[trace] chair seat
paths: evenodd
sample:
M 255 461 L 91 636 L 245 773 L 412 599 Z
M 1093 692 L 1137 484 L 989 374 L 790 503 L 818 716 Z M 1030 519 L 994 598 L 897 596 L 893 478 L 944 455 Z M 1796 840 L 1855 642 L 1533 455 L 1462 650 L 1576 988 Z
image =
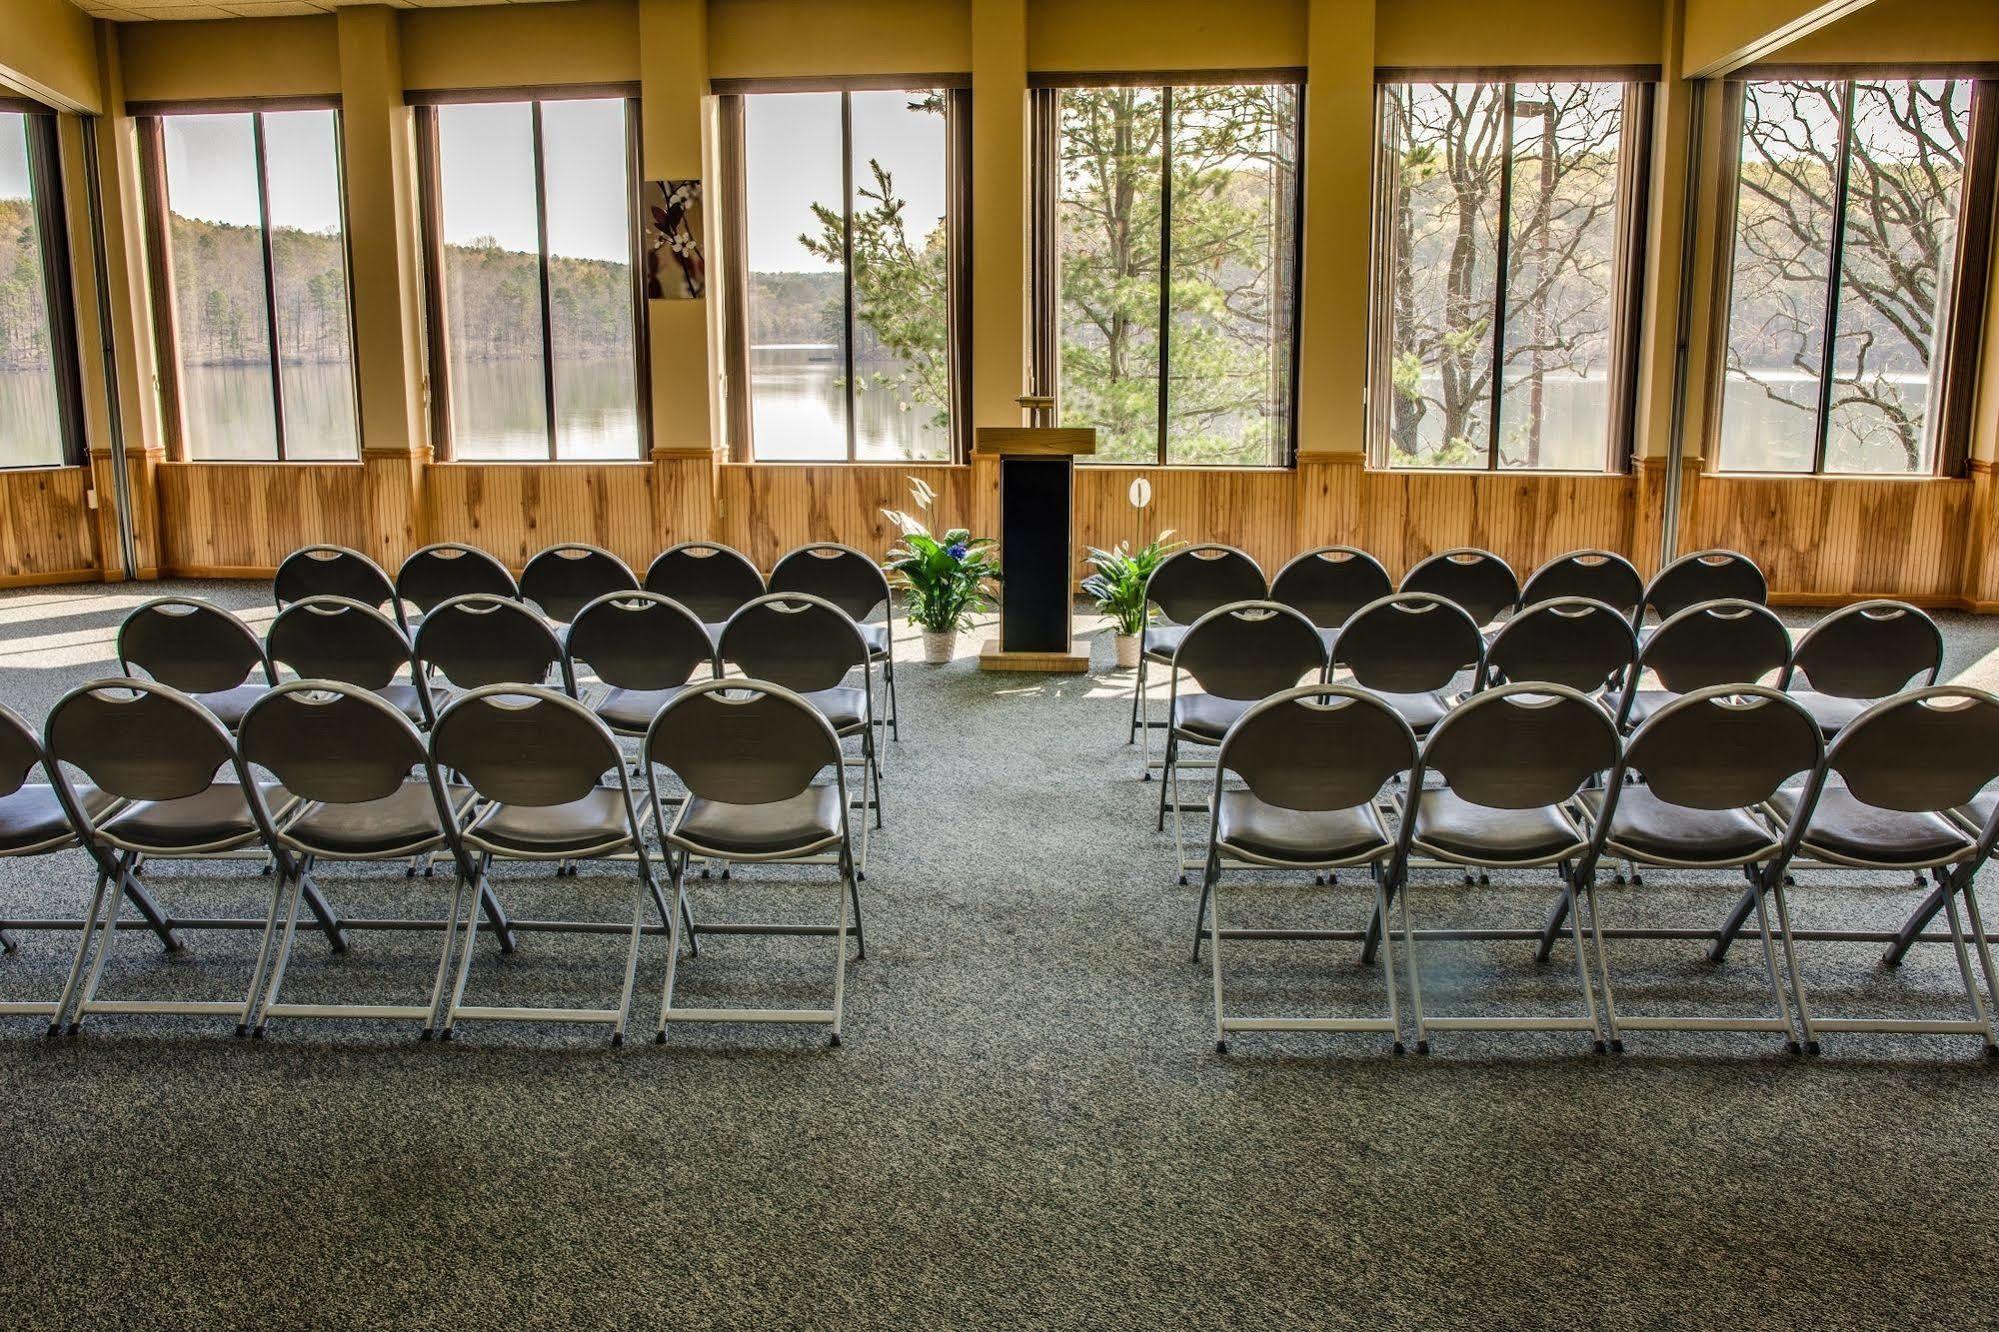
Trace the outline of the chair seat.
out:
M 57 849 L 75 843 L 75 833 L 53 788 L 42 783 L 23 786 L 11 795 L 0 797 L 0 856 L 22 855 Z M 94 822 L 118 802 L 115 798 L 86 783 L 77 783 L 73 789 L 86 817 Z
M 1973 838 L 1938 813 L 1894 811 L 1870 805 L 1858 800 L 1844 784 L 1829 779 L 1813 811 L 1801 846 L 1807 855 L 1827 853 L 1837 858 L 1890 867 L 1913 867 L 1944 863 L 1973 849 Z M 1773 797 L 1771 804 L 1786 821 L 1794 818 L 1803 787 L 1802 778 L 1786 784 Z
M 247 683 L 227 690 L 192 695 L 207 710 L 228 730 L 233 733 L 238 729 L 244 716 L 252 705 L 270 691 L 267 684 Z
M 1401 715 L 1417 737 L 1422 738 L 1449 713 L 1450 700 L 1440 691 L 1405 694 L 1370 691 Z
M 858 627 L 872 659 L 878 660 L 886 658 L 889 654 L 892 640 L 892 627 L 887 624 L 861 623 Z
M 216 782 L 204 792 L 168 801 L 135 801 L 103 823 L 102 830 L 121 842 L 152 853 L 168 854 L 197 848 L 228 849 L 258 838 L 259 833 L 244 790 L 237 781 Z M 282 825 L 297 799 L 276 781 L 261 781 L 258 787 L 274 820 Z
M 1246 790 L 1224 790 L 1219 799 L 1216 841 L 1221 847 L 1262 859 L 1308 865 L 1347 862 L 1375 853 L 1387 854 L 1392 842 L 1377 810 L 1371 805 L 1334 811 L 1297 811 L 1270 805 Z
M 1174 731 L 1186 737 L 1213 744 L 1219 744 L 1231 725 L 1259 701 L 1231 699 L 1205 694 L 1181 694 L 1174 699 L 1171 723 Z
M 427 725 L 429 720 L 424 711 L 422 692 L 414 685 L 399 682 L 390 684 L 374 692 L 381 698 L 399 711 L 414 724 L 420 727 Z M 456 693 L 446 685 L 431 685 L 429 692 L 434 711 L 441 711 Z
M 623 789 L 617 787 L 598 787 L 578 800 L 555 806 L 526 806 L 494 804 L 471 827 L 481 841 L 503 853 L 535 857 L 611 853 L 629 846 L 633 833 L 627 821 Z M 635 793 L 634 804 L 642 821 L 647 808 L 645 796 Z
M 1142 637 L 1142 651 L 1145 656 L 1157 662 L 1170 664 L 1188 631 L 1188 626 L 1174 625 L 1151 625 L 1144 629 Z
M 1999 808 L 1999 791 L 1987 791 L 1974 798 L 1972 802 L 1954 811 L 1957 816 L 1970 824 L 1975 833 L 1982 831 L 1993 815 L 1995 808 Z
M 410 779 L 389 796 L 354 804 L 312 804 L 286 828 L 286 835 L 317 854 L 335 857 L 362 857 L 414 853 L 427 848 L 442 838 L 435 800 L 427 779 Z M 455 813 L 461 817 L 475 796 L 469 786 L 451 784 L 445 787 Z
M 868 698 L 865 691 L 857 687 L 841 686 L 833 688 L 805 693 L 801 696 L 819 711 L 833 727 L 836 733 L 844 735 L 862 729 L 867 715 Z
M 683 690 L 681 686 L 655 690 L 635 690 L 613 687 L 593 707 L 594 713 L 616 733 L 632 736 L 644 736 L 661 710 Z
M 1770 855 L 1778 837 L 1747 808 L 1712 810 L 1677 805 L 1661 799 L 1648 787 L 1632 783 L 1622 787 L 1609 834 L 1612 845 L 1643 860 L 1655 860 L 1669 864 L 1738 865 Z M 1594 790 L 1584 792 L 1581 799 L 1593 823 L 1600 815 L 1605 793 Z
M 689 796 L 675 830 L 675 838 L 704 851 L 768 857 L 811 852 L 839 839 L 841 823 L 840 794 L 837 785 L 817 784 L 788 799 L 758 804 L 738 804 Z
M 1555 805 L 1520 809 L 1502 809 L 1473 804 L 1445 788 L 1423 790 L 1418 801 L 1413 840 L 1440 856 L 1473 864 L 1538 863 L 1580 852 L 1586 839 L 1566 813 Z
M 1879 699 L 1850 698 L 1807 690 L 1789 691 L 1789 696 L 1809 713 L 1827 740 L 1832 738 Z

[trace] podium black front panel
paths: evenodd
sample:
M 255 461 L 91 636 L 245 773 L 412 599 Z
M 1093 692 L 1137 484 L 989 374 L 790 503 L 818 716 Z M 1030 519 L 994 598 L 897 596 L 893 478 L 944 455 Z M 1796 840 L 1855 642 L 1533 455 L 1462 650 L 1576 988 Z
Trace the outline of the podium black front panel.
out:
M 1001 648 L 1007 652 L 1069 652 L 1071 598 L 1069 546 L 1073 464 L 1067 457 L 1003 457 L 1001 464 L 1001 554 L 1004 570 Z

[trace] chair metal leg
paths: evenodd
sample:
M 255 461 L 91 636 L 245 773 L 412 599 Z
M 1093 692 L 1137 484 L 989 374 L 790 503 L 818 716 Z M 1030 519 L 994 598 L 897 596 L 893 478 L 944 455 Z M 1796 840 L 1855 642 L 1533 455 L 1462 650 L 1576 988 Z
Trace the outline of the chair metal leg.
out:
M 50 1023 L 49 1035 L 54 1036 L 62 1032 L 65 1017 L 71 1009 L 106 899 L 106 890 L 114 881 L 122 886 L 132 856 L 127 852 L 117 860 L 100 868 L 90 905 L 81 930 L 75 955 Z M 122 888 L 110 894 L 111 910 L 115 913 Z
M 1387 919 L 1386 915 L 1377 908 L 1371 915 L 1363 934 L 1362 949 L 1360 959 L 1363 965 L 1371 965 L 1384 935 Z
M 1202 959 L 1202 942 L 1208 929 L 1207 920 L 1208 905 L 1214 891 L 1219 874 L 1217 849 L 1211 847 L 1208 867 L 1204 873 L 1201 896 L 1197 908 L 1192 955 L 1193 962 L 1198 965 Z
M 18 942 L 6 931 L 0 928 L 0 951 L 10 955 L 18 950 Z
M 1963 898 L 1972 933 L 1974 944 L 1989 993 L 1995 1005 L 1999 1005 L 1999 971 L 1995 971 L 1993 955 L 1975 896 L 1975 877 L 1966 881 L 1963 891 Z M 1987 1055 L 1999 1053 L 1988 1042 Z
M 1716 939 L 1707 952 L 1707 961 L 1717 965 L 1724 961 L 1729 948 L 1744 926 L 1754 909 L 1759 889 L 1752 885 L 1738 900 L 1718 931 Z
M 1772 874 L 1769 889 L 1777 908 L 1779 931 L 1792 993 L 1803 1035 L 1805 1053 L 1818 1054 L 1819 1046 L 1796 953 L 1782 873 Z
M 85 1016 L 98 987 L 108 960 L 114 950 L 116 931 L 122 903 L 124 876 L 119 875 L 105 912 L 98 952 L 82 991 L 77 997 L 67 1030 L 73 1035 L 80 1030 Z
M 840 871 L 843 882 L 836 894 L 838 901 L 838 922 L 835 935 L 836 945 L 836 959 L 830 1044 L 837 1047 L 841 1044 L 844 1001 L 844 985 L 847 956 L 846 944 L 849 926 L 848 909 L 848 891 L 855 882 L 855 871 L 850 851 L 843 844 Z
M 1384 933 L 1381 939 L 1382 968 L 1388 1001 L 1393 1053 L 1400 1055 L 1405 1051 L 1400 1023 L 1399 998 L 1391 940 Z M 1373 914 L 1375 921 L 1386 921 L 1388 898 L 1381 865 L 1377 862 L 1370 867 L 1375 887 L 1375 902 Z
M 1406 947 L 1416 1041 L 1416 1054 L 1423 1055 L 1430 1053 L 1420 985 L 1420 963 L 1417 937 L 1411 926 L 1409 905 L 1412 883 L 1406 872 L 1400 887 L 1399 913 Z M 1383 939 L 1386 940 L 1387 924 L 1383 921 Z
M 338 955 L 348 952 L 348 942 L 336 912 L 308 877 L 305 888 L 305 900 L 323 933 L 327 936 L 332 952 Z
M 1574 899 L 1578 891 L 1572 878 L 1565 876 L 1565 884 L 1571 898 L 1570 911 L 1570 928 L 1577 955 L 1577 969 L 1584 996 L 1586 1014 L 1592 1031 L 1594 1050 L 1601 1055 L 1607 1048 L 1603 1027 L 1599 1017 L 1581 924 L 1579 909 Z
M 458 1012 L 463 1005 L 463 997 L 467 983 L 480 913 L 477 909 L 466 912 L 466 924 L 454 987 L 442 1024 L 440 1039 L 448 1040 L 452 1037 Z M 482 895 L 488 891 L 487 876 L 491 859 L 490 855 L 481 854 L 474 867 L 478 892 Z
M 285 932 L 287 949 L 291 941 L 298 903 L 311 883 L 309 872 L 311 857 L 305 857 L 281 869 L 276 875 L 253 971 L 235 1033 L 239 1038 L 250 1034 L 264 990 L 274 937 L 278 930 L 278 918 L 289 896 L 292 908 Z M 286 891 L 288 885 L 296 889 L 289 895 Z
M 1609 1048 L 1614 1051 L 1622 1051 L 1622 1039 L 1616 1016 L 1614 995 L 1610 978 L 1606 942 L 1601 927 L 1593 881 L 1583 889 L 1587 908 L 1590 935 L 1597 962 L 1597 971 L 1603 987 L 1604 1014 L 1609 1036 Z M 1588 967 L 1582 969 L 1586 988 L 1589 983 Z
M 864 961 L 866 957 L 866 947 L 861 918 L 861 904 L 858 894 L 858 878 L 850 874 L 845 877 L 853 915 L 853 931 L 857 947 L 856 961 Z
M 1949 876 L 1944 874 L 1898 930 L 1896 939 L 1889 944 L 1882 957 L 1883 963 L 1890 966 L 1899 965 L 1925 928 L 1944 907 L 1951 891 L 1948 885 Z
M 664 1043 L 673 1007 L 673 992 L 676 980 L 683 926 L 692 938 L 691 917 L 684 922 L 680 913 L 669 918 L 669 953 L 665 975 L 662 985 L 660 1009 L 655 1030 L 655 1043 Z M 670 889 L 677 898 L 684 903 L 684 874 L 688 859 L 685 851 L 676 858 L 669 849 L 667 855 Z
M 1542 930 L 1535 957 L 1536 965 L 1544 965 L 1550 960 L 1553 948 L 1567 922 L 1570 908 L 1569 897 L 1565 894 L 1560 894 L 1552 905 Z
M 499 949 L 502 955 L 510 955 L 516 950 L 517 937 L 504 907 L 482 872 L 479 876 L 480 888 L 478 898 L 478 903 L 497 938 Z
M 1141 653 L 1135 676 L 1130 722 L 1127 745 L 1136 743 L 1140 733 L 1141 709 L 1145 686 L 1146 672 L 1146 659 Z
M 611 1044 L 615 1047 L 622 1045 L 632 1000 L 648 900 L 657 900 L 660 891 L 653 879 L 649 861 L 642 843 L 635 845 L 638 883 L 634 891 L 633 913 L 625 972 L 621 990 L 618 1012 L 611 1035 Z
M 1180 784 L 1181 766 L 1178 762 L 1178 739 L 1173 742 L 1172 753 L 1175 761 L 1170 764 L 1170 781 L 1162 781 L 1162 795 L 1170 787 L 1176 859 L 1175 866 L 1176 878 L 1180 884 L 1185 885 L 1187 860 L 1185 856 Z M 1217 771 L 1216 777 L 1218 782 L 1221 774 Z
M 160 939 L 163 946 L 167 952 L 180 952 L 185 946 L 173 932 L 169 918 L 149 892 L 134 879 L 125 885 L 125 895 L 145 919 L 148 925 Z
M 1953 948 L 1962 980 L 1985 1051 L 1990 1052 L 1999 1044 L 1995 1039 L 1991 1018 L 1975 979 L 1957 906 L 1956 893 L 1946 899 L 1945 910 L 1952 938 Z
M 1164 832 L 1165 816 L 1168 799 L 1168 786 L 1175 771 L 1175 760 L 1177 756 L 1177 739 L 1169 733 L 1165 743 L 1164 762 L 1161 778 L 1156 831 Z
M 1209 923 L 1211 972 L 1215 1018 L 1215 1046 L 1217 1053 L 1226 1053 L 1228 1048 L 1226 1033 L 1223 995 L 1222 924 L 1220 920 L 1218 887 L 1220 874 L 1218 848 L 1211 847 L 1203 877 L 1204 886 L 1203 899 L 1207 906 L 1207 919 Z

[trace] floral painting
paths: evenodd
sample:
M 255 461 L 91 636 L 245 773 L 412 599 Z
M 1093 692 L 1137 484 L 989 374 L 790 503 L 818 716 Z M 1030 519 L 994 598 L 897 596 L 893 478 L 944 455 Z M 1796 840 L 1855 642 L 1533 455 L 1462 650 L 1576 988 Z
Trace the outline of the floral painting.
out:
M 642 193 L 647 297 L 654 299 L 692 299 L 701 297 L 705 289 L 705 266 L 701 235 L 701 181 L 692 179 L 645 182 Z

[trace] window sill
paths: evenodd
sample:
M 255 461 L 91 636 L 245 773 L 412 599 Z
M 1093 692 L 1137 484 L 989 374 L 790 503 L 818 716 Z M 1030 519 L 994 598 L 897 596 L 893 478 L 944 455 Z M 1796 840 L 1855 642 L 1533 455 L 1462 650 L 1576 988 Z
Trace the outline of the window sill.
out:
M 1851 481 L 1893 483 L 1918 483 L 1930 481 L 1965 481 L 1967 477 L 1942 476 L 1933 472 L 1913 473 L 1862 473 L 1754 471 L 1713 469 L 1702 473 L 1703 477 L 1726 481 L 1734 480 L 1753 481 Z

